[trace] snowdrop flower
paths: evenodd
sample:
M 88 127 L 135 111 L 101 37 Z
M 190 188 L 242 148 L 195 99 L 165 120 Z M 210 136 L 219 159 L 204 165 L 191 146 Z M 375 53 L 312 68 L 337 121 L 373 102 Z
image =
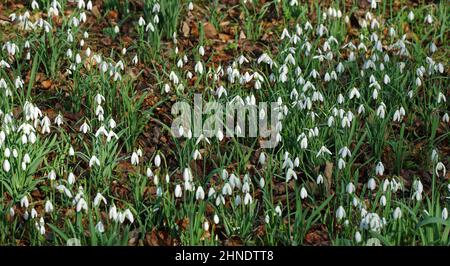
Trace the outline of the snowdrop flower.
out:
M 440 176 L 439 173 L 440 172 L 442 171 L 442 177 L 445 177 L 446 175 L 446 169 L 445 165 L 441 162 L 438 162 L 435 169 L 435 172 L 437 176 Z
M 318 185 L 323 183 L 324 181 L 323 177 L 320 173 L 319 175 L 316 179 L 316 184 Z
M 28 208 L 29 204 L 29 202 L 27 196 L 24 196 L 20 201 L 20 206 L 23 208 Z
M 433 18 L 429 13 L 425 18 L 425 22 L 429 24 L 432 24 L 433 22 Z
M 56 123 L 59 128 L 63 123 L 63 116 L 59 113 L 56 117 L 54 121 L 55 125 Z
M 182 195 L 182 190 L 180 185 L 176 185 L 175 190 L 175 197 L 180 198 Z
M 356 243 L 360 243 L 362 241 L 362 237 L 359 231 L 356 231 L 355 235 L 355 239 Z
M 362 219 L 360 224 L 360 228 L 363 229 L 367 229 L 372 231 L 379 232 L 384 225 L 384 220 L 380 218 L 378 214 L 374 213 L 367 213 Z
M 368 182 L 368 187 L 371 191 L 375 190 L 376 186 L 376 182 L 374 178 L 370 178 Z
M 83 210 L 87 212 L 88 208 L 88 206 L 85 200 L 83 199 L 85 198 L 80 198 L 77 203 L 76 208 L 76 212 L 79 212 Z
M 51 170 L 48 175 L 48 179 L 51 180 L 55 180 L 56 178 L 56 172 L 53 170 Z
M 289 182 L 290 181 L 292 177 L 296 180 L 297 180 L 297 174 L 295 173 L 296 172 L 291 169 L 293 168 L 289 168 L 287 171 L 286 176 L 286 182 Z
M 193 10 L 194 6 L 192 2 L 189 2 L 188 6 L 188 10 L 191 11 Z
M 275 208 L 275 212 L 280 218 L 282 215 L 282 211 L 280 206 L 278 204 L 277 207 Z
M 385 195 L 382 195 L 380 199 L 380 202 L 381 206 L 386 206 L 386 199 Z
M 442 118 L 442 122 L 447 123 L 449 123 L 450 121 L 450 117 L 448 113 L 445 113 Z
M 141 27 L 143 27 L 146 23 L 144 19 L 142 18 L 144 17 L 140 17 L 138 21 L 138 25 Z
M 86 122 L 87 121 L 85 121 L 80 128 L 80 132 L 83 132 L 85 134 L 90 131 L 90 127 L 89 126 Z
M 111 219 L 115 221 L 119 220 L 118 219 L 118 214 L 116 206 L 112 205 L 114 206 L 110 207 L 109 214 L 109 219 Z
M 196 191 L 196 200 L 203 200 L 205 196 L 205 193 L 202 187 L 200 186 L 199 185 Z
M 51 213 L 54 209 L 52 202 L 49 200 L 47 200 L 45 204 L 45 208 L 44 209 L 46 213 Z
M 131 158 L 131 164 L 134 165 L 138 165 L 139 163 L 139 157 L 137 153 L 135 152 L 133 152 Z
M 252 196 L 248 193 L 247 192 L 244 198 L 244 205 L 252 204 L 253 200 Z
M 448 212 L 447 208 L 444 208 L 442 211 L 442 212 L 441 216 L 444 221 L 448 219 Z
M 72 173 L 69 173 L 68 178 L 68 182 L 71 186 L 72 185 L 75 183 L 75 175 L 71 172 Z
M 39 4 L 34 0 L 33 0 L 31 4 L 31 6 L 33 10 L 38 9 L 39 9 Z
M 133 223 L 134 221 L 134 217 L 132 213 L 129 209 L 126 209 L 123 213 L 124 217 L 129 220 L 130 223 Z
M 394 220 L 400 219 L 402 216 L 402 212 L 400 208 L 398 207 L 396 207 L 395 211 L 394 209 L 393 216 Z
M 339 206 L 336 212 L 336 217 L 338 220 L 339 221 L 343 219 L 344 217 L 345 219 L 346 213 L 346 212 L 344 208 L 342 207 L 344 206 Z
M 316 156 L 317 159 L 318 157 L 324 155 L 322 154 L 327 154 L 332 155 L 331 151 L 326 147 L 324 146 L 322 146 Z
M 161 162 L 161 158 L 159 154 L 157 154 L 154 159 L 154 163 L 156 167 L 160 167 Z
M 345 162 L 342 158 L 339 158 L 338 163 L 338 167 L 340 170 L 344 168 L 345 168 L 346 163 Z
M 11 167 L 8 159 L 5 159 L 3 162 L 3 170 L 7 173 L 9 172 Z
M 96 232 L 103 233 L 105 230 L 103 223 L 100 221 L 96 224 L 95 229 L 98 231 Z
M 95 198 L 94 199 L 94 206 L 97 207 L 103 202 L 106 206 L 107 205 L 107 201 L 105 197 L 100 193 L 97 193 Z
M 408 15 L 409 22 L 410 20 L 412 22 L 414 20 L 414 16 L 415 17 L 413 12 L 411 10 Z
M 303 199 L 307 198 L 308 194 L 306 189 L 304 188 L 306 187 L 302 187 L 300 192 L 300 196 L 302 200 Z
M 100 166 L 100 162 L 98 158 L 94 155 L 93 155 L 90 160 L 89 163 L 89 167 L 92 167 L 94 165 Z
M 377 175 L 382 176 L 384 172 L 385 169 L 383 164 L 381 161 L 379 162 L 378 163 L 375 170 L 376 174 Z
M 201 75 L 203 74 L 203 66 L 201 62 L 199 60 L 195 65 L 194 70 Z
M 346 188 L 346 190 L 348 194 L 351 194 L 355 191 L 355 187 L 353 183 L 351 182 L 349 183 L 348 184 Z
M 214 223 L 217 224 L 218 224 L 220 220 L 219 221 L 219 217 L 216 213 L 213 218 Z
M 258 163 L 262 165 L 264 165 L 266 160 L 266 156 L 264 152 L 261 152 L 259 158 Z

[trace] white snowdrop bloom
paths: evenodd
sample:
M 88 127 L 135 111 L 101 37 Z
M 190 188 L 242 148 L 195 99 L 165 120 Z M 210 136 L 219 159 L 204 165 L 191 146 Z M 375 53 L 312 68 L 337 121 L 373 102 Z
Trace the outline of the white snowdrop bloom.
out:
M 194 70 L 201 75 L 203 74 L 203 66 L 201 62 L 199 60 L 195 65 Z
M 362 237 L 359 231 L 356 231 L 355 236 L 355 241 L 356 243 L 360 243 L 362 241 Z
M 380 205 L 382 206 L 386 206 L 387 201 L 385 195 L 382 195 L 380 199 Z
M 390 184 L 389 180 L 387 179 L 385 179 L 382 185 L 383 192 L 386 192 Z
M 339 158 L 338 163 L 338 169 L 341 170 L 344 168 L 345 168 L 346 164 L 344 160 L 341 158 Z
M 373 231 L 378 232 L 381 230 L 384 225 L 384 223 L 382 219 L 380 218 L 378 214 L 374 213 L 367 213 L 362 219 L 360 224 L 360 228 Z
M 286 182 L 289 182 L 292 178 L 293 177 L 296 181 L 297 179 L 297 174 L 292 170 L 294 169 L 290 168 L 287 170 L 286 177 Z
M 105 229 L 103 224 L 100 220 L 96 225 L 95 227 L 96 231 L 100 233 L 104 233 Z
M 188 10 L 191 11 L 193 10 L 194 6 L 192 2 L 189 2 L 188 6 Z
M 377 109 L 376 114 L 379 118 L 384 119 L 385 117 L 386 111 L 386 107 L 384 103 L 381 103 Z
M 367 185 L 368 185 L 368 188 L 372 191 L 374 191 L 376 188 L 376 182 L 374 178 L 370 178 Z
M 4 152 L 4 156 L 7 158 L 9 158 L 11 155 L 11 150 L 7 147 Z
M 355 187 L 353 183 L 351 182 L 349 183 L 348 184 L 346 188 L 346 190 L 348 194 L 351 194 L 355 191 Z
M 208 198 L 209 198 L 213 197 L 216 193 L 215 189 L 212 187 L 210 187 L 208 191 Z
M 413 12 L 411 10 L 408 15 L 409 22 L 410 20 L 412 22 L 413 21 L 415 17 Z
M 447 123 L 449 123 L 450 121 L 450 117 L 448 113 L 445 113 L 442 118 L 442 122 Z
M 439 104 L 443 101 L 444 102 L 446 102 L 446 96 L 441 92 L 439 92 L 437 100 L 438 105 Z
M 140 17 L 138 21 L 138 25 L 141 27 L 143 27 L 146 23 L 143 17 Z
M 80 128 L 80 129 L 79 131 L 84 133 L 85 134 L 90 131 L 90 128 L 86 121 L 85 121 Z
M 205 197 L 205 193 L 202 187 L 200 186 L 199 185 L 196 191 L 196 200 L 203 200 Z
M 222 195 L 231 195 L 232 193 L 232 188 L 230 184 L 230 183 L 227 182 L 222 188 Z
M 9 170 L 11 170 L 11 165 L 8 160 L 9 159 L 5 159 L 3 162 L 3 171 L 7 172 L 8 174 Z
M 20 201 L 20 206 L 23 208 L 28 208 L 29 204 L 29 202 L 27 196 L 24 196 Z
M 56 117 L 54 121 L 55 125 L 56 123 L 59 128 L 63 123 L 63 117 L 60 112 Z
M 308 140 L 306 136 L 304 134 L 302 138 L 301 137 L 300 145 L 301 149 L 307 149 L 308 145 Z
M 258 162 L 259 164 L 264 165 L 266 160 L 266 156 L 264 152 L 261 152 L 259 157 Z
M 45 208 L 44 209 L 46 213 L 50 213 L 53 212 L 54 208 L 52 202 L 49 200 L 47 200 L 45 204 Z
M 180 185 L 178 183 L 175 188 L 175 196 L 176 198 L 180 198 L 182 195 L 182 190 Z
M 38 9 L 39 9 L 39 4 L 34 0 L 33 0 L 31 4 L 31 6 L 33 10 Z
M 349 95 L 349 99 L 353 99 L 355 96 L 358 100 L 360 98 L 360 94 L 357 88 L 353 87 L 354 88 L 350 91 Z
M 56 172 L 53 170 L 51 170 L 48 175 L 48 179 L 51 180 L 56 180 Z
M 240 195 L 236 195 L 234 199 L 234 204 L 235 206 L 239 206 L 241 203 L 242 202 L 241 197 Z
M 124 215 L 126 219 L 128 219 L 129 222 L 132 223 L 134 222 L 134 217 L 132 213 L 129 209 L 127 209 L 123 212 L 123 216 Z
M 436 166 L 435 171 L 436 175 L 439 176 L 445 177 L 446 175 L 446 169 L 445 165 L 441 162 L 438 162 Z M 442 172 L 442 175 L 439 174 L 439 172 Z
M 93 155 L 90 160 L 89 163 L 89 167 L 92 167 L 94 165 L 100 166 L 100 162 L 98 158 L 96 157 L 98 156 Z
M 400 219 L 402 216 L 402 212 L 400 208 L 398 207 L 396 207 L 393 213 L 393 216 L 394 220 Z
M 71 186 L 72 185 L 75 183 L 75 176 L 71 171 L 68 176 L 68 182 Z
M 118 218 L 118 213 L 117 209 L 115 205 L 114 205 L 110 207 L 109 214 L 109 219 L 111 219 L 117 222 Z
M 210 226 L 208 221 L 206 221 L 203 223 L 203 227 L 204 231 L 208 232 L 209 230 L 209 226 Z
M 338 220 L 339 221 L 343 219 L 344 217 L 345 219 L 346 213 L 346 212 L 344 208 L 342 207 L 344 206 L 339 206 L 337 210 L 336 211 L 336 217 Z
M 250 187 L 248 182 L 246 181 L 245 181 L 242 187 L 242 193 L 246 193 L 250 191 Z
M 253 199 L 251 195 L 248 193 L 246 193 L 244 199 L 244 205 L 252 204 L 253 203 Z
M 215 224 L 218 224 L 220 221 L 219 216 L 216 214 L 214 214 L 213 220 Z
M 323 183 L 324 181 L 324 179 L 322 175 L 320 174 L 319 174 L 316 179 L 316 184 L 318 185 Z
M 85 200 L 83 199 L 85 198 L 80 198 L 77 203 L 76 206 L 76 212 L 79 212 L 83 210 L 87 212 L 88 208 L 88 206 Z
M 154 159 L 154 163 L 156 167 L 160 167 L 161 163 L 161 158 L 159 154 L 157 154 Z
M 302 187 L 300 192 L 300 196 L 302 200 L 303 199 L 307 198 L 308 194 L 306 189 L 304 188 L 306 187 Z
M 381 161 L 377 163 L 375 171 L 376 173 L 376 175 L 382 176 L 384 173 L 385 168 L 384 167 L 383 163 Z
M 202 156 L 198 149 L 196 149 L 193 153 L 192 157 L 193 157 L 194 160 L 202 159 Z
M 433 18 L 429 13 L 425 18 L 425 22 L 429 24 L 432 24 L 433 22 Z
M 106 205 L 107 205 L 107 201 L 105 197 L 100 193 L 97 193 L 94 199 L 94 202 L 93 203 L 95 207 L 98 207 L 102 202 Z
M 444 208 L 442 211 L 441 216 L 444 221 L 448 219 L 448 212 L 447 208 Z
M 338 151 L 340 152 L 338 152 L 341 157 L 345 159 L 347 157 L 351 157 L 352 155 L 350 149 L 346 146 L 345 146 Z
M 138 165 L 139 163 L 139 157 L 137 153 L 135 152 L 133 152 L 131 158 L 131 164 L 134 165 Z
M 265 186 L 265 180 L 262 176 L 259 181 L 259 186 L 262 188 L 266 187 Z
M 280 206 L 278 204 L 275 209 L 275 213 L 280 217 L 282 216 L 282 211 Z
M 316 158 L 323 155 L 324 154 L 332 155 L 331 151 L 326 147 L 324 146 L 322 146 L 318 152 L 316 156 Z
M 203 56 L 204 56 L 205 52 L 204 47 L 201 45 L 198 50 L 200 55 Z

